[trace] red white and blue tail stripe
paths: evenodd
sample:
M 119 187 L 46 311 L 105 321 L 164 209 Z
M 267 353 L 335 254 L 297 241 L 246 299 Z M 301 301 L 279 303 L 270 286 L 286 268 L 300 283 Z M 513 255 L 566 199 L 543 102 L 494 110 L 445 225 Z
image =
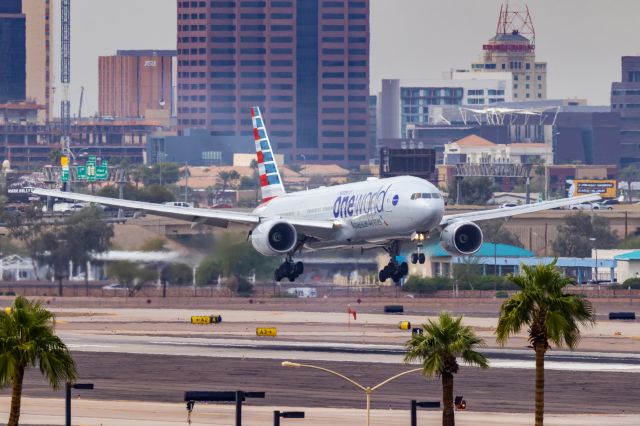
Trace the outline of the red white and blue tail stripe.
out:
M 252 122 L 257 156 L 258 170 L 262 196 L 262 203 L 281 195 L 285 194 L 285 192 L 273 152 L 259 107 L 255 106 L 251 108 Z

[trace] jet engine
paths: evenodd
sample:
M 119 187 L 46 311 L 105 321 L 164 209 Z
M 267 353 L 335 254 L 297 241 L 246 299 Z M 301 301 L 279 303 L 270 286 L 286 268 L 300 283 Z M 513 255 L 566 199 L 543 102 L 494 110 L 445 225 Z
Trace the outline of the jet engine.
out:
M 263 223 L 254 229 L 251 235 L 251 242 L 254 248 L 260 253 L 266 256 L 275 256 L 285 254 L 294 249 L 297 241 L 297 233 L 295 227 L 286 221 L 271 220 Z
M 453 255 L 470 255 L 478 251 L 482 244 L 483 240 L 483 235 L 479 226 L 472 222 L 454 222 L 443 229 L 441 236 L 441 245 L 447 252 Z

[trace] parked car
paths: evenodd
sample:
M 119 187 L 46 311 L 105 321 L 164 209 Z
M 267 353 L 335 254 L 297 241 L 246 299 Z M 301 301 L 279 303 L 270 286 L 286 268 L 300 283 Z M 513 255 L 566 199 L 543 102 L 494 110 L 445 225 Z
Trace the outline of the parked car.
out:
M 618 200 L 616 199 L 606 199 L 608 200 L 604 200 L 598 203 L 601 209 L 612 210 L 614 205 L 618 205 L 620 204 Z
M 188 202 L 180 201 L 174 201 L 172 202 L 165 202 L 164 204 L 168 206 L 179 207 L 183 207 L 192 208 L 193 206 L 193 204 Z
M 571 206 L 571 210 L 598 210 L 601 208 L 598 204 L 590 202 L 584 202 L 579 204 L 575 204 Z
M 499 207 L 502 208 L 506 208 L 517 207 L 518 205 L 517 203 L 509 202 L 505 203 L 504 203 Z
M 115 284 L 111 284 L 103 286 L 101 290 L 106 291 L 112 292 L 118 294 L 128 294 L 129 290 L 130 289 L 126 286 L 118 283 L 113 283 Z

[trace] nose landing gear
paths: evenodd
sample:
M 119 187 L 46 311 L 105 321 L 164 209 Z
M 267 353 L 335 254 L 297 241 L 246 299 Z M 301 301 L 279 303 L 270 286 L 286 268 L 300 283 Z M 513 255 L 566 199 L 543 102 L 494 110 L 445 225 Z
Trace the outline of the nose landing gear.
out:
M 417 232 L 413 239 L 416 243 L 416 252 L 411 254 L 411 263 L 414 264 L 421 263 L 419 264 L 424 264 L 426 260 L 425 254 L 421 252 L 424 242 L 428 237 L 428 233 Z

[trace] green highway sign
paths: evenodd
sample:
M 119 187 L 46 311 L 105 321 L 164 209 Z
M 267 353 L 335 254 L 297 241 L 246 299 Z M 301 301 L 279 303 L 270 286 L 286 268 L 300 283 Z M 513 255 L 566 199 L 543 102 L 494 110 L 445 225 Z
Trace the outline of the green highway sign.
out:
M 87 178 L 87 167 L 85 166 L 76 166 L 77 175 L 77 179 L 80 180 L 86 180 Z
M 87 163 L 86 167 L 87 169 L 87 179 L 90 181 L 95 181 L 96 179 L 96 167 L 95 163 Z
M 91 163 L 95 164 L 96 162 L 96 158 L 98 158 L 94 155 L 89 155 L 87 158 L 87 164 Z
M 101 161 L 101 165 L 107 167 L 108 165 L 108 160 L 105 159 Z
M 103 165 L 95 167 L 95 179 L 98 180 L 107 180 L 108 178 L 108 168 L 106 165 Z
M 68 182 L 69 180 L 69 169 L 67 168 L 63 168 L 61 174 L 61 181 L 64 182 Z

